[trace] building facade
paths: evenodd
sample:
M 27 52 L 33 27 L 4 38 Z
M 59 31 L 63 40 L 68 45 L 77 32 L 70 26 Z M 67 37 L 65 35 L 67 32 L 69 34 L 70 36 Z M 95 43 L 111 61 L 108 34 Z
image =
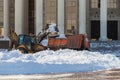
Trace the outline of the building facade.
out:
M 5 36 L 9 36 L 9 32 L 10 28 L 13 28 L 17 34 L 28 34 L 31 32 L 37 35 L 37 34 L 43 30 L 46 25 L 47 24 L 52 23 L 56 23 L 59 29 L 59 32 L 62 33 L 69 34 L 73 28 L 74 27 L 75 34 L 87 34 L 88 38 L 91 40 L 98 40 L 105 41 L 110 39 L 115 40 L 120 40 L 120 0 L 0 0 L 0 22 L 1 34 Z

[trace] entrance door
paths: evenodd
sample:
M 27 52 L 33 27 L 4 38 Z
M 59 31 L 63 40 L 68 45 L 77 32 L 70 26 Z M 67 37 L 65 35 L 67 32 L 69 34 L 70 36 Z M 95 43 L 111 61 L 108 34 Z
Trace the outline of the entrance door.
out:
M 116 21 L 108 21 L 108 22 L 107 26 L 108 24 L 107 29 L 107 37 L 110 39 L 114 40 L 118 40 L 118 22 Z
M 100 21 L 91 21 L 91 39 L 99 39 L 100 35 Z

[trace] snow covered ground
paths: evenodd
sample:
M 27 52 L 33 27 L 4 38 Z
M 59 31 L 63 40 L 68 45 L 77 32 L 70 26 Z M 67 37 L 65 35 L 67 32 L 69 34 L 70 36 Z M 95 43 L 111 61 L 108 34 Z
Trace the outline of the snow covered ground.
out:
M 119 50 L 115 52 L 113 50 L 113 53 L 117 53 L 116 54 L 112 54 L 112 52 L 107 52 L 108 51 L 108 49 L 105 54 L 105 50 L 101 51 L 97 51 L 93 50 L 89 51 L 83 50 L 85 51 L 79 51 L 67 49 L 63 49 L 65 50 L 60 50 L 56 51 L 48 50 L 38 52 L 34 54 L 23 54 L 21 53 L 17 50 L 8 51 L 6 50 L 1 50 L 0 53 L 0 75 L 8 75 L 27 74 L 40 74 L 57 73 L 62 73 L 79 72 L 85 72 L 101 70 L 111 69 L 120 68 L 120 58 L 116 56 L 120 54 L 119 52 L 120 52 Z M 96 45 L 97 48 L 97 44 L 95 43 L 91 45 L 93 49 Z M 118 46 L 117 44 L 116 47 Z M 103 46 L 105 46 L 104 44 Z M 108 47 L 107 45 L 106 47 Z

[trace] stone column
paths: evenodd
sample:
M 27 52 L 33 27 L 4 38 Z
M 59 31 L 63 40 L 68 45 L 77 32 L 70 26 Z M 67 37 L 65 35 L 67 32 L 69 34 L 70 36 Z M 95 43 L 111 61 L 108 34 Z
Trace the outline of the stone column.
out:
M 40 32 L 42 32 L 43 26 L 43 0 L 36 0 L 36 35 Z
M 58 24 L 59 32 L 62 34 L 64 34 L 64 0 L 58 0 L 58 16 L 57 14 L 58 18 Z
M 79 33 L 82 34 L 86 34 L 86 0 L 79 0 Z
M 4 30 L 4 36 L 8 36 L 9 34 L 9 0 L 3 0 L 4 4 L 4 24 L 3 22 Z
M 24 4 L 24 0 L 15 0 L 15 32 L 18 34 L 23 34 L 25 30 L 24 29 L 25 25 L 24 27 L 24 8 L 25 10 Z
M 99 0 L 101 1 L 100 4 L 101 2 L 100 7 L 100 39 L 98 40 L 103 41 L 109 40 L 107 38 L 107 0 Z

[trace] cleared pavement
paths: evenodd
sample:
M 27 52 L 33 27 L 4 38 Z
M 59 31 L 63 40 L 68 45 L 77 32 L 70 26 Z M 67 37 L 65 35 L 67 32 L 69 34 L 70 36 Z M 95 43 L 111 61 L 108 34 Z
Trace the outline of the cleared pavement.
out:
M 47 74 L 33 75 L 2 75 L 0 76 L 0 80 L 120 80 L 120 69 L 113 69 L 115 70 L 110 70 L 102 71 L 92 72 L 78 73 L 72 73 L 58 74 Z

